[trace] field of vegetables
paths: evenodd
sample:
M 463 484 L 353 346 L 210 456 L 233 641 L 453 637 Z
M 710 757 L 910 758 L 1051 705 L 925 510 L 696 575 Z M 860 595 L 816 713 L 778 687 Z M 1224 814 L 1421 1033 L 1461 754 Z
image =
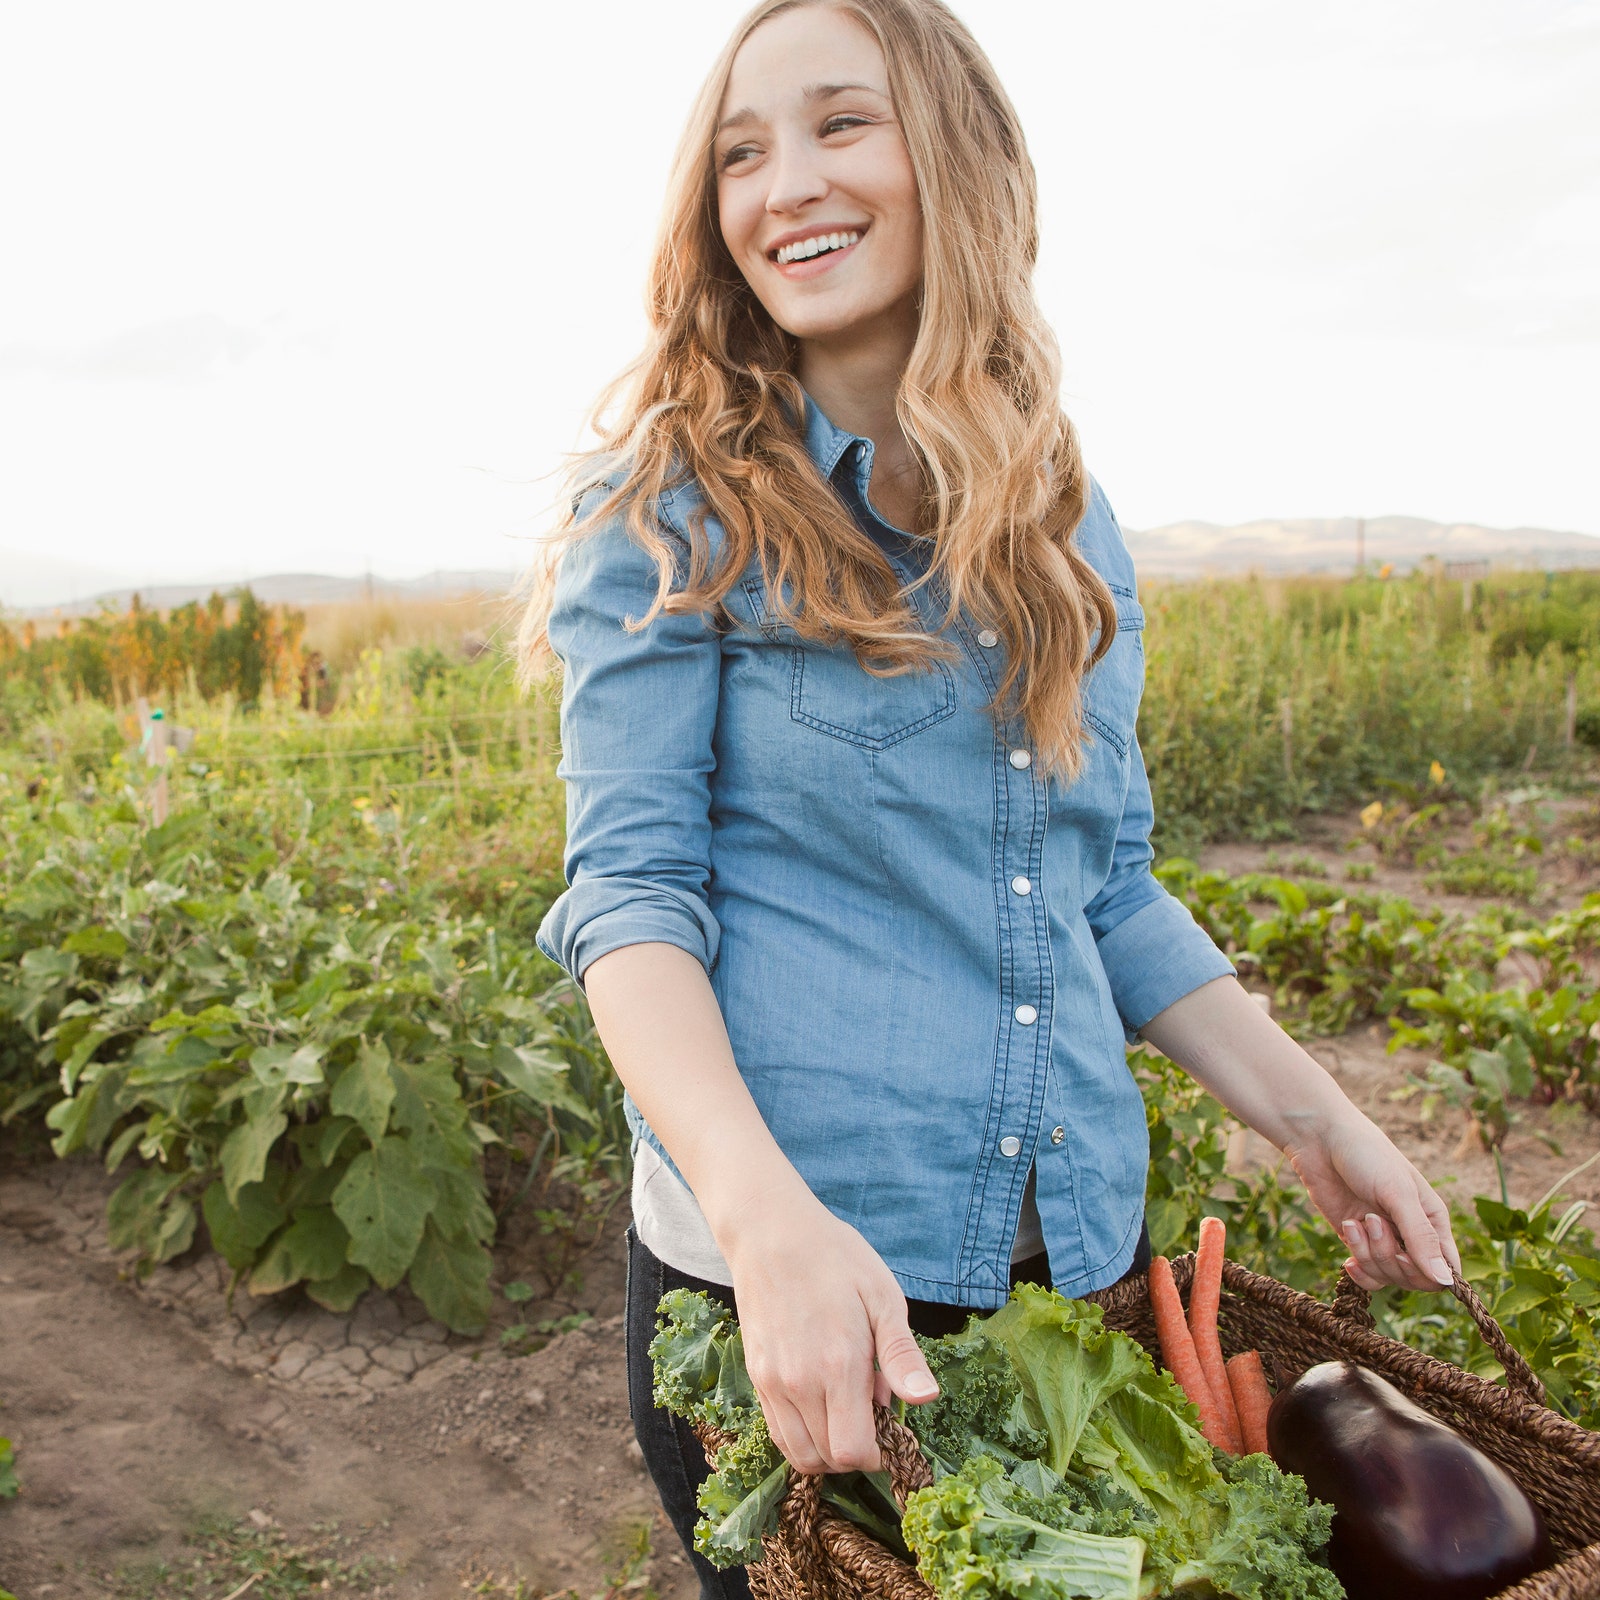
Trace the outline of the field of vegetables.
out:
M 690 1592 L 628 1449 L 620 1364 L 620 1234 L 628 1160 L 619 1094 L 575 989 L 533 949 L 532 932 L 561 882 L 555 686 L 519 699 L 502 653 L 390 614 L 381 630 L 275 611 L 219 602 L 190 616 L 0 631 L 0 1294 L 13 1306 L 0 1386 L 0 1494 L 0 1586 L 24 1595 L 226 1595 L 259 1569 L 255 1593 Z M 1292 1029 L 1452 1196 L 1470 1276 L 1568 1414 L 1600 1427 L 1600 1276 L 1592 1230 L 1600 1177 L 1600 577 L 1514 575 L 1464 586 L 1424 573 L 1402 581 L 1294 580 L 1152 587 L 1146 594 L 1149 682 L 1139 730 L 1156 795 L 1162 874 Z M 1303 1288 L 1325 1288 L 1344 1253 L 1267 1153 L 1158 1057 L 1135 1051 L 1153 1137 L 1148 1216 L 1158 1252 L 1192 1237 L 1200 1215 L 1224 1216 L 1237 1258 Z M 1493 1378 L 1499 1370 L 1474 1333 L 1431 1300 L 1391 1294 L 1375 1306 L 1383 1328 Z M 108 1346 L 152 1404 L 92 1450 Z M 150 710 L 183 736 L 153 762 Z M 462 1485 L 441 1509 L 440 1472 Z

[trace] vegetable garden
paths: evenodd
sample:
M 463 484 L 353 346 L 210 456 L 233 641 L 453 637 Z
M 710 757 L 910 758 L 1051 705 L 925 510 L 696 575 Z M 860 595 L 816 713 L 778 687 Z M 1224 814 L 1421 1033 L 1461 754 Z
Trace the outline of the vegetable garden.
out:
M 611 1314 L 628 1159 L 619 1093 L 576 990 L 532 946 L 533 929 L 561 882 L 555 686 L 520 700 L 503 657 L 396 637 L 384 649 L 318 650 L 318 690 L 305 692 L 318 622 L 220 600 L 186 618 L 107 618 L 45 638 L 10 628 L 0 652 L 0 1155 L 11 1177 L 94 1163 L 105 1171 L 105 1239 L 139 1297 L 187 1264 L 212 1259 L 240 1318 L 260 1303 L 346 1320 L 397 1295 L 448 1338 L 453 1370 L 518 1374 L 593 1336 Z M 1428 1175 L 1475 1174 L 1453 1202 L 1468 1275 L 1567 1416 L 1600 1427 L 1600 1282 L 1589 1205 L 1600 1193 L 1600 580 L 1519 575 L 1463 587 L 1426 574 L 1394 582 L 1309 580 L 1155 587 L 1146 594 L 1149 683 L 1139 729 L 1161 819 L 1160 873 L 1314 1054 L 1362 1040 L 1384 1116 Z M 1285 1171 L 1263 1160 L 1215 1105 L 1158 1057 L 1140 1049 L 1129 1060 L 1145 1091 L 1153 1152 L 1147 1212 L 1157 1252 L 1185 1249 L 1204 1215 L 1225 1219 L 1236 1260 L 1297 1287 L 1324 1292 L 1345 1253 Z M 570 1544 L 577 1567 L 509 1578 L 490 1552 L 449 1569 L 481 1594 L 687 1586 L 660 1530 L 631 1555 L 598 1523 Z M 67 1563 L 58 1594 L 226 1594 L 198 1578 L 129 1576 L 128 1553 L 29 1548 L 31 1582 Z M 1493 1379 L 1500 1370 L 1469 1324 L 1423 1297 L 1386 1293 L 1373 1306 L 1381 1329 Z M 0 1551 L 30 1511 L 30 1463 L 48 1426 L 1 1382 L 0 1501 Z M 330 1556 L 317 1571 L 350 1589 L 435 1592 Z M 139 699 L 191 736 L 151 759 Z M 202 1570 L 207 1583 L 256 1571 L 234 1554 Z M 257 1548 L 229 1532 L 204 1549 Z M 642 1477 L 623 1500 L 649 1502 Z

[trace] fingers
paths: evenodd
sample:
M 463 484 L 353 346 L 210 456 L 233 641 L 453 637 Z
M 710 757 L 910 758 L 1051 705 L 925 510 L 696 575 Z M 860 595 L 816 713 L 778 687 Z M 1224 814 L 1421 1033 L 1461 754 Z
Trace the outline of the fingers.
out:
M 758 1397 L 774 1443 L 793 1469 L 802 1474 L 814 1476 L 823 1473 L 828 1467 L 799 1409 L 782 1395 L 758 1390 Z
M 751 1373 L 774 1443 L 795 1470 L 810 1475 L 827 1472 L 880 1471 L 881 1457 L 876 1440 L 873 1401 L 877 1383 L 886 1376 L 873 1371 L 869 1346 L 863 1341 L 848 1341 L 819 1355 L 812 1346 L 798 1346 L 791 1361 L 751 1360 Z
M 1410 1183 L 1400 1182 L 1378 1195 L 1403 1240 L 1402 1247 L 1414 1262 L 1408 1281 L 1413 1288 L 1449 1287 L 1454 1281 L 1453 1263 L 1446 1256 L 1440 1231 L 1449 1238 L 1448 1215 L 1441 1200 L 1414 1169 L 1410 1169 Z
M 877 1365 L 892 1391 L 910 1404 L 924 1404 L 938 1397 L 938 1386 L 909 1327 L 904 1296 L 895 1285 L 893 1292 L 868 1305 Z
M 1404 1239 L 1384 1216 L 1370 1211 L 1364 1217 L 1347 1219 L 1340 1227 L 1341 1236 L 1352 1251 L 1352 1262 L 1345 1266 L 1355 1280 L 1369 1290 L 1393 1285 L 1419 1291 L 1433 1291 L 1454 1280 L 1451 1266 L 1444 1256 L 1440 1239 L 1418 1205 Z M 1429 1263 L 1426 1268 L 1418 1265 L 1419 1260 Z

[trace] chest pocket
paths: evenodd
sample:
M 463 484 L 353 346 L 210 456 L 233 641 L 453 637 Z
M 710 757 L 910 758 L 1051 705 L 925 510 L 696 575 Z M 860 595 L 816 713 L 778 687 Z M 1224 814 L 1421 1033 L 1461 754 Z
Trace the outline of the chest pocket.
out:
M 928 670 L 882 678 L 864 671 L 848 647 L 824 645 L 805 640 L 774 622 L 767 609 L 764 587 L 760 579 L 748 579 L 743 587 L 753 618 L 767 639 L 788 651 L 791 719 L 820 732 L 874 751 L 892 746 L 953 715 L 957 705 L 954 678 L 945 662 L 937 662 Z
M 1132 592 L 1115 584 L 1111 585 L 1117 609 L 1117 633 L 1110 648 L 1089 675 L 1083 690 L 1085 720 L 1092 730 L 1121 757 L 1125 757 L 1134 734 L 1144 675 L 1143 631 L 1146 617 Z

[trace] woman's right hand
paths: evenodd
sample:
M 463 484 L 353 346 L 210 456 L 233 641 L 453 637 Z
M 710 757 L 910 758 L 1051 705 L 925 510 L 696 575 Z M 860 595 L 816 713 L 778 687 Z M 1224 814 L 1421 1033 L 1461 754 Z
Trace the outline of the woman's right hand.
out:
M 887 1266 L 858 1231 L 838 1219 L 807 1192 L 801 1204 L 764 1209 L 769 1219 L 724 1248 L 738 1304 L 747 1367 L 775 1443 L 792 1466 L 803 1474 L 880 1470 L 882 1462 L 876 1441 L 873 1405 L 886 1405 L 892 1393 L 915 1405 L 937 1398 L 938 1388 L 909 1327 L 905 1296 Z

